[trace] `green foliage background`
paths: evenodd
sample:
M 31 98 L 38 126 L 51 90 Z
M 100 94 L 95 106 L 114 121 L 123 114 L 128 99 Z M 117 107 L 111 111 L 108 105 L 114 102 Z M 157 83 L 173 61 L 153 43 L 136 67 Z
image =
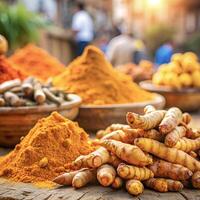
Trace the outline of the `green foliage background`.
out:
M 20 4 L 14 5 L 9 5 L 0 2 L 0 34 L 4 35 L 7 39 L 9 44 L 9 48 L 11 51 L 26 44 L 30 42 L 36 42 L 39 36 L 39 30 L 40 28 L 45 26 L 45 23 L 43 19 L 38 15 L 34 13 L 28 11 L 24 6 Z

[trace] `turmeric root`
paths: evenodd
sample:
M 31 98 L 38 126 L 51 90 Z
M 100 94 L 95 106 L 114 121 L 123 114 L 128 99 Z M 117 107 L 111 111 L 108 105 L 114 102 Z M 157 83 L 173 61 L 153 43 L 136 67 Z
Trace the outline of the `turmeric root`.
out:
M 192 177 L 192 184 L 194 188 L 200 189 L 200 171 L 198 171 L 194 173 Z
M 148 138 L 156 140 L 161 142 L 162 141 L 164 140 L 164 136 L 161 134 L 155 129 L 152 129 L 144 131 L 143 136 L 144 138 Z
M 200 138 L 198 138 L 194 140 L 192 140 L 187 138 L 184 138 L 180 139 L 174 147 L 175 148 L 183 151 L 186 152 L 196 151 L 196 150 L 200 149 Z
M 167 112 L 165 116 L 161 122 L 159 126 L 159 130 L 162 134 L 166 134 L 170 132 L 181 122 L 182 118 L 182 113 L 180 109 L 175 107 L 171 107 L 173 108 L 170 108 Z
M 108 127 L 104 130 L 101 130 L 96 133 L 96 137 L 99 139 L 100 139 L 110 133 L 114 131 L 121 130 L 125 132 L 130 129 L 130 126 L 129 125 L 119 124 L 112 124 L 112 125 Z
M 121 159 L 120 159 L 115 155 L 111 153 L 110 156 L 110 160 L 109 158 L 108 164 L 110 164 L 115 167 L 117 168 L 119 165 L 119 164 L 123 162 Z
M 100 139 L 107 135 L 109 133 L 104 130 L 99 130 L 96 134 L 96 138 L 99 139 Z
M 155 107 L 151 105 L 147 105 L 146 107 L 145 105 L 144 112 L 146 114 L 156 111 L 156 108 Z
M 182 190 L 184 186 L 183 185 L 180 181 L 176 181 L 171 179 L 166 179 L 168 187 L 168 191 L 181 191 Z
M 159 110 L 160 111 L 155 111 L 144 115 L 142 116 L 138 114 L 130 112 L 127 113 L 126 118 L 128 124 L 133 128 L 139 128 L 145 130 L 153 129 L 154 128 L 158 126 L 164 117 L 165 115 L 165 111 Z
M 0 107 L 5 106 L 5 104 L 6 104 L 4 99 L 1 97 L 0 98 Z
M 140 181 L 131 179 L 130 181 L 129 179 L 126 183 L 126 190 L 131 194 L 135 196 L 139 195 L 139 194 L 143 193 L 144 189 L 144 187 L 142 183 Z
M 63 102 L 64 101 L 60 98 L 56 96 L 47 88 L 43 88 L 43 91 L 47 98 L 49 100 L 57 104 L 57 105 L 61 105 Z
M 143 131 L 139 129 L 130 129 L 130 130 L 125 132 L 122 130 L 117 130 L 110 133 L 103 137 L 102 139 L 111 139 L 119 141 L 126 143 L 133 143 L 134 139 L 137 137 L 141 136 L 143 133 Z
M 150 178 L 154 177 L 154 175 L 152 171 L 145 167 L 141 168 L 130 165 L 129 165 L 122 163 L 118 166 L 117 171 L 118 174 L 121 178 L 126 179 L 130 179 L 139 180 L 141 181 L 146 180 Z
M 198 154 L 196 152 L 192 151 L 188 152 L 188 154 L 194 158 L 197 158 L 198 156 Z
M 188 129 L 186 133 L 186 137 L 191 139 L 195 139 L 200 138 L 200 130 L 196 130 Z
M 104 187 L 111 185 L 114 181 L 116 176 L 116 172 L 114 168 L 115 167 L 110 166 L 112 165 L 105 164 L 103 165 L 97 169 L 97 179 L 101 185 L 106 186 Z
M 38 104 L 42 104 L 46 101 L 46 97 L 43 91 L 40 83 L 39 82 L 35 82 L 37 83 L 34 83 L 34 99 Z
M 21 84 L 21 80 L 17 79 L 13 80 L 7 81 L 1 84 L 0 85 L 0 94 L 2 94 L 7 91 L 8 91 L 13 88 L 16 87 L 20 86 Z
M 141 166 L 144 166 L 152 163 L 152 159 L 144 154 L 144 152 L 139 148 L 137 146 L 128 144 L 113 140 L 102 140 L 101 144 L 110 151 L 118 157 L 123 160 L 130 164 Z
M 148 152 L 160 158 L 168 161 L 172 163 L 179 164 L 184 166 L 191 170 L 192 172 L 199 171 L 200 169 L 200 162 L 195 159 L 186 153 L 182 151 L 175 148 L 169 148 L 167 147 L 163 144 L 157 141 L 151 139 L 145 138 L 136 138 L 134 142 L 135 144 L 136 145 L 144 151 Z
M 17 107 L 21 106 L 25 106 L 26 103 L 23 99 L 19 98 L 19 96 L 11 92 L 5 92 L 4 94 L 4 98 L 9 105 L 12 106 Z
M 33 90 L 33 85 L 30 83 L 26 83 L 26 82 L 22 84 L 22 89 L 26 97 L 27 95 L 28 97 L 32 95 L 33 95 L 34 89 Z
M 149 166 L 149 169 L 153 172 L 155 177 L 164 178 L 169 178 L 175 180 L 185 180 L 189 179 L 192 175 L 193 174 L 191 170 L 187 169 L 187 168 L 177 164 L 175 164 L 161 160 L 158 160 L 153 163 L 153 164 Z
M 175 146 L 179 140 L 181 138 L 185 136 L 186 132 L 186 128 L 183 126 L 177 126 L 176 128 L 166 135 L 165 140 L 165 142 L 164 142 L 166 146 L 171 147 Z
M 92 169 L 84 169 L 75 174 L 75 176 L 73 178 L 72 182 L 72 186 L 75 188 L 80 188 L 88 184 L 88 183 L 96 181 L 96 170 Z
M 53 181 L 54 182 L 58 184 L 63 185 L 69 186 L 72 185 L 72 181 L 75 175 L 79 172 L 83 170 L 83 171 L 87 168 L 83 168 L 83 169 L 75 171 L 69 172 L 70 173 L 65 173 L 55 178 Z
M 167 179 L 159 178 L 151 178 L 149 179 L 144 182 L 146 186 L 146 187 L 150 188 L 159 192 L 167 192 L 168 190 L 168 184 L 166 180 Z
M 182 118 L 182 122 L 186 124 L 187 125 L 191 122 L 192 118 L 190 114 L 188 113 L 183 113 Z
M 122 178 L 121 178 L 117 176 L 116 176 L 111 186 L 112 188 L 117 189 L 121 188 L 123 186 L 123 182 Z
M 80 169 L 80 168 L 85 167 L 92 168 L 96 168 L 102 165 L 103 164 L 108 162 L 110 158 L 110 155 L 108 151 L 103 147 L 101 147 L 99 148 L 95 151 L 87 155 L 82 155 L 77 158 L 74 162 L 74 166 L 75 166 Z

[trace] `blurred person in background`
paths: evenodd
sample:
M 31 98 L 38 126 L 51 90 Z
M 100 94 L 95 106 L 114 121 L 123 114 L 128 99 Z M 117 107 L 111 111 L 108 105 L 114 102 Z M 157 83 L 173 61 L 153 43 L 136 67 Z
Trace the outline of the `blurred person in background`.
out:
M 174 49 L 172 41 L 168 41 L 170 42 L 167 42 L 162 45 L 156 50 L 155 57 L 155 64 L 158 66 L 163 65 L 161 64 L 169 63 L 172 55 L 173 55 L 174 51 Z
M 134 39 L 132 33 L 127 30 L 124 30 L 122 34 L 113 38 L 109 43 L 107 48 L 107 52 L 106 53 L 109 60 L 112 64 L 114 66 L 122 65 L 133 61 L 133 57 L 135 49 L 134 44 Z
M 76 12 L 73 16 L 72 21 L 72 30 L 73 30 L 75 34 L 75 38 L 77 45 L 77 56 L 80 56 L 84 50 L 85 47 L 93 40 L 94 36 L 94 28 L 93 21 L 91 17 L 87 11 L 85 9 L 85 4 L 82 2 L 78 2 L 77 5 Z

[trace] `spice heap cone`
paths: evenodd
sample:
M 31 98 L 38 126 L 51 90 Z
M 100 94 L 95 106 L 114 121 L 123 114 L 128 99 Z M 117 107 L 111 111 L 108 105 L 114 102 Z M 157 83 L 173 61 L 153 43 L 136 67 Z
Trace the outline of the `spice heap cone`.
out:
M 124 103 L 141 102 L 153 99 L 154 95 L 143 90 L 137 86 L 137 84 L 133 83 L 130 77 L 114 69 L 111 65 L 106 59 L 103 53 L 97 48 L 93 46 L 88 46 L 84 51 L 83 55 L 74 60 L 66 69 L 63 73 L 55 77 L 53 81 L 54 85 L 73 93 L 80 95 L 83 99 L 84 104 L 100 105 L 107 104 L 117 104 Z
M 24 79 L 25 77 L 21 72 L 13 67 L 12 63 L 10 63 L 6 57 L 2 55 L 0 55 L 0 84 L 6 81 L 16 79 Z
M 11 62 L 13 62 L 15 68 L 30 76 L 33 76 L 43 81 L 45 81 L 50 77 L 56 76 L 62 72 L 63 72 L 65 66 L 52 56 L 48 54 L 48 52 L 38 47 L 33 44 L 30 44 L 17 51 L 9 58 Z
M 0 175 L 8 178 L 15 181 L 30 182 L 35 183 L 43 181 L 49 181 L 53 180 L 56 176 L 64 172 L 72 169 L 72 163 L 78 156 L 82 155 L 87 154 L 94 150 L 90 143 L 87 133 L 83 129 L 78 126 L 78 124 L 66 119 L 56 112 L 53 112 L 49 117 L 41 119 L 38 122 L 23 140 L 17 145 L 13 151 L 4 157 L 0 158 Z

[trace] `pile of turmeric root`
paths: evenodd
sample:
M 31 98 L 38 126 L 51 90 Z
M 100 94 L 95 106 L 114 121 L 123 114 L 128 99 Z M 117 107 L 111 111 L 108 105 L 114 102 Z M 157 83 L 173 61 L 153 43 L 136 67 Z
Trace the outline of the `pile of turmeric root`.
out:
M 142 193 L 145 187 L 159 192 L 178 191 L 182 190 L 184 187 L 189 188 L 195 188 L 200 189 L 200 132 L 197 130 L 192 130 L 189 125 L 192 117 L 187 113 L 182 113 L 180 109 L 174 107 L 167 110 L 157 110 L 151 105 L 145 107 L 143 116 L 132 112 L 127 113 L 126 118 L 128 125 L 120 124 L 113 124 L 105 130 L 102 130 L 97 133 L 97 139 L 93 142 L 100 146 L 93 152 L 87 155 L 83 155 L 77 158 L 73 164 L 78 170 L 63 174 L 55 178 L 54 182 L 58 184 L 72 186 L 79 189 L 89 183 L 99 182 L 104 187 L 110 186 L 113 188 L 118 189 L 125 185 L 127 191 L 133 195 L 138 195 Z
M 18 79 L 16 79 L 4 82 L 0 85 L 0 107 L 12 107 L 29 106 L 46 105 L 50 105 L 54 104 L 56 105 L 60 105 L 68 101 L 70 101 L 68 98 L 68 94 L 65 92 L 56 88 L 52 87 L 51 83 L 48 83 L 44 84 L 35 78 L 31 77 L 29 77 L 22 81 Z

